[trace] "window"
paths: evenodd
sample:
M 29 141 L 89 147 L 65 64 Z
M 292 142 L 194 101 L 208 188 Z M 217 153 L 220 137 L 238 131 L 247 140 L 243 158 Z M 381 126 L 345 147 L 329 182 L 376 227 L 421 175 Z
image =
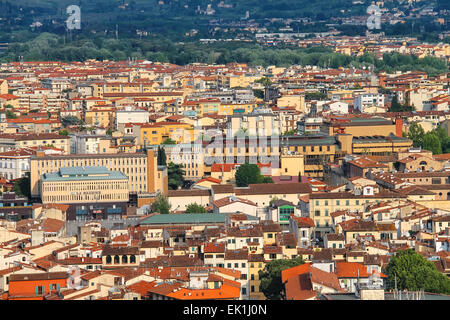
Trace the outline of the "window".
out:
M 43 286 L 36 286 L 36 295 L 41 296 L 39 295 L 44 295 L 45 291 L 45 287 Z
M 441 179 L 439 178 L 432 178 L 432 184 L 441 184 Z
M 55 290 L 59 290 L 59 284 L 51 284 L 49 285 L 50 291 Z

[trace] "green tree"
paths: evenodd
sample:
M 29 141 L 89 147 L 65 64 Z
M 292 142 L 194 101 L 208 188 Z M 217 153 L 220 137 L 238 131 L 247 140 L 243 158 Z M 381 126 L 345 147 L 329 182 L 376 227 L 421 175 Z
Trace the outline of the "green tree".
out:
M 267 176 L 265 177 L 263 177 L 261 183 L 265 183 L 263 184 L 270 183 L 274 183 L 273 179 L 271 178 L 273 177 Z
M 272 85 L 272 81 L 267 77 L 263 77 L 257 80 L 255 80 L 256 83 L 260 83 L 261 84 L 265 87 L 270 87 L 268 86 Z
M 6 113 L 6 117 L 9 119 L 16 119 L 17 117 L 13 111 L 9 110 L 7 110 Z
M 157 212 L 161 214 L 169 214 L 170 212 L 171 205 L 168 200 L 167 198 L 162 195 L 159 195 L 153 203 L 152 206 L 152 212 Z
M 176 190 L 183 185 L 185 171 L 183 170 L 183 166 L 180 164 L 175 164 L 171 161 L 168 166 L 168 183 L 169 189 L 174 190 Z
M 106 132 L 107 135 L 112 136 L 113 131 L 110 129 L 109 128 Z
M 440 141 L 444 141 L 448 136 L 447 132 L 442 126 L 438 126 L 437 128 L 432 131 L 435 135 L 437 135 Z
M 164 145 L 175 145 L 176 143 L 177 142 L 171 139 L 172 138 L 168 138 L 166 139 L 161 143 Z
M 82 121 L 78 118 L 74 116 L 69 116 L 62 118 L 61 121 L 64 127 L 75 125 L 79 125 L 82 124 Z
M 409 126 L 409 127 L 407 135 L 406 135 L 409 140 L 410 138 L 413 142 L 413 146 L 416 147 L 421 147 L 423 144 L 424 132 L 424 128 L 423 130 L 422 126 L 415 122 Z
M 273 203 L 274 202 L 280 199 L 276 196 L 275 196 L 269 201 L 269 205 L 270 207 Z
M 275 260 L 268 262 L 263 270 L 259 271 L 259 275 L 261 282 L 260 288 L 263 293 L 267 299 L 272 300 L 279 300 L 284 298 L 282 279 L 282 271 L 305 263 L 300 257 L 293 259 L 283 259 Z
M 264 91 L 259 89 L 253 89 L 253 92 L 255 97 L 260 99 L 264 99 Z
M 402 105 L 398 102 L 398 100 L 397 95 L 395 95 L 392 100 L 391 105 L 391 106 L 388 111 L 391 112 L 401 112 L 412 111 L 415 109 L 411 106 L 406 105 L 408 104 Z
M 318 92 L 309 92 L 305 93 L 305 99 L 308 100 L 323 100 L 327 98 L 327 94 L 322 92 L 316 91 Z
M 59 135 L 68 136 L 69 134 L 68 130 L 64 129 L 65 130 L 60 130 L 59 133 Z
M 206 208 L 196 203 L 190 203 L 186 208 L 185 213 L 207 213 L 207 212 Z
M 239 187 L 246 187 L 250 184 L 256 184 L 261 183 L 264 177 L 261 174 L 259 167 L 255 164 L 250 164 L 246 163 L 241 165 L 240 165 L 236 172 L 235 177 L 236 185 Z
M 399 290 L 403 290 L 405 289 L 413 291 L 423 290 L 427 292 L 447 294 L 450 294 L 450 279 L 444 275 L 438 272 L 434 264 L 423 257 L 412 249 L 398 251 L 395 256 L 391 257 L 385 271 L 388 277 L 387 282 L 388 289 L 393 289 L 396 285 Z
M 392 100 L 390 109 L 388 110 L 391 112 L 397 112 L 400 108 L 401 110 L 401 105 L 398 101 L 397 95 L 395 95 Z
M 282 135 L 285 136 L 292 136 L 296 134 L 297 132 L 298 134 L 298 130 L 296 129 L 292 129 L 294 130 L 289 130 L 283 133 Z
M 440 154 L 442 153 L 442 149 L 441 142 L 439 138 L 436 133 L 432 132 L 429 132 L 424 135 L 423 140 L 423 148 L 426 150 L 432 151 L 433 154 Z
M 160 165 L 167 165 L 167 160 L 165 150 L 165 148 L 163 147 L 158 146 L 157 155 L 157 164 Z
M 14 185 L 12 191 L 19 195 L 17 196 L 30 198 L 31 194 L 30 185 L 30 175 L 28 171 L 25 176 L 21 178 L 14 181 Z

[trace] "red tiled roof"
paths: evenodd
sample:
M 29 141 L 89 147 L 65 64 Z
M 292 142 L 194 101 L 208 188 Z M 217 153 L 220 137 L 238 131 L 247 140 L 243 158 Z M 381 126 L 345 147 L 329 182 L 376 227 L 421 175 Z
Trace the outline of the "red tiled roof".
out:
M 204 253 L 224 253 L 225 251 L 225 242 L 218 243 L 214 243 L 208 242 L 210 243 L 205 243 L 204 248 Z
M 368 277 L 372 274 L 367 273 L 367 267 L 360 263 L 350 262 L 336 262 L 336 273 L 338 278 L 357 278 L 358 276 L 364 278 Z M 387 276 L 379 272 L 379 276 L 384 278 L 387 277 Z

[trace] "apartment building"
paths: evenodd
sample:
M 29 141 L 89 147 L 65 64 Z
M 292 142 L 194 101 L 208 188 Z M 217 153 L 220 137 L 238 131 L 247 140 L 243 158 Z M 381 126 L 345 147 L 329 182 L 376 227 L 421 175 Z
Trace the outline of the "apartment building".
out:
M 121 110 L 117 110 L 115 114 L 115 129 L 123 132 L 123 128 L 125 124 L 130 123 L 148 123 L 149 121 L 149 112 L 145 110 L 137 109 L 133 109 L 130 107 L 125 107 L 125 109 Z
M 185 179 L 190 180 L 196 180 L 200 179 L 204 176 L 205 172 L 205 166 L 203 150 L 202 146 L 199 144 L 190 144 L 180 143 L 175 145 L 165 145 L 164 147 L 167 159 L 167 163 L 172 162 L 176 164 L 182 164 L 184 168 L 185 174 Z
M 129 183 L 128 187 L 130 193 L 134 194 L 139 193 L 150 193 L 161 192 L 166 194 L 167 190 L 167 168 L 157 167 L 157 161 L 156 152 L 148 149 L 147 153 L 127 153 L 105 154 L 90 154 L 51 156 L 32 156 L 30 170 L 31 196 L 34 198 L 39 198 L 41 191 L 38 185 L 42 175 L 46 173 L 56 172 L 61 168 L 72 167 L 103 166 L 112 171 L 119 171 L 126 175 Z
M 70 135 L 71 150 L 71 154 L 92 154 L 105 153 L 110 150 L 111 138 L 104 134 L 79 133 L 77 133 Z
M 317 238 L 322 238 L 327 233 L 332 232 L 332 218 L 331 213 L 344 210 L 348 210 L 352 212 L 364 212 L 365 206 L 370 203 L 386 201 L 398 199 L 404 199 L 408 196 L 402 194 L 384 191 L 377 193 L 373 193 L 373 187 L 365 187 L 363 194 L 358 195 L 348 192 L 326 192 L 312 193 L 310 196 L 310 218 L 315 222 L 315 232 L 314 236 Z
M 32 133 L 26 133 L 24 134 L 0 134 L 0 152 L 4 152 L 12 150 L 21 148 L 38 147 L 43 147 L 50 146 L 57 149 L 62 149 L 65 154 L 70 154 L 70 137 L 65 136 L 54 133 L 42 133 L 38 134 Z
M 376 93 L 362 93 L 357 95 L 354 99 L 354 107 L 355 109 L 361 111 L 359 112 L 365 113 L 369 112 L 368 110 L 372 107 L 384 108 L 384 103 L 385 103 L 383 94 Z
M 71 88 L 72 86 L 71 81 L 65 78 L 46 78 L 41 81 L 43 87 L 49 89 L 54 93 L 61 93 L 66 90 Z
M 226 250 L 225 253 L 224 264 L 226 269 L 232 269 L 240 272 L 241 277 L 238 281 L 241 285 L 241 293 L 240 298 L 244 300 L 249 299 L 249 270 L 248 259 L 249 253 L 247 248 L 239 250 Z
M 119 218 L 126 213 L 127 203 L 129 200 L 128 177 L 121 172 L 117 171 L 109 171 L 106 167 L 100 166 L 94 166 L 80 167 L 77 166 L 73 167 L 60 168 L 57 172 L 43 173 L 40 180 L 41 199 L 43 204 L 69 204 L 69 208 L 67 211 L 67 220 L 84 220 L 91 217 L 104 219 Z
M 19 108 L 25 111 L 40 109 L 53 110 L 58 110 L 62 107 L 68 106 L 68 101 L 63 94 L 59 93 L 53 92 L 49 89 L 45 88 L 38 88 L 31 91 L 20 90 L 15 93 L 19 98 Z
M 263 137 L 261 136 L 281 135 L 280 128 L 280 122 L 272 112 L 269 110 L 266 112 L 258 111 L 258 113 L 249 114 L 245 115 L 236 115 L 230 116 L 227 122 L 227 136 L 235 136 L 239 134 L 249 136 L 256 136 Z
M 109 105 L 99 105 L 85 111 L 84 116 L 86 125 L 91 126 L 101 127 L 109 129 L 114 129 L 114 123 L 116 114 L 116 110 L 113 106 Z
M 10 179 L 8 180 L 18 179 L 25 176 L 26 172 L 29 172 L 30 168 L 30 159 L 31 155 L 35 154 L 34 150 L 29 149 L 18 149 L 11 151 L 0 153 L 0 178 Z

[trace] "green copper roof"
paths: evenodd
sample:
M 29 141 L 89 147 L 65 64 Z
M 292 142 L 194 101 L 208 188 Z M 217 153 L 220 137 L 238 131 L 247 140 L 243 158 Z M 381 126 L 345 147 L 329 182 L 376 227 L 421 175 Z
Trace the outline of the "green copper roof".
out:
M 102 166 L 93 166 L 89 167 L 68 167 L 60 168 L 58 172 L 46 173 L 42 175 L 42 181 L 45 182 L 68 181 L 75 181 L 84 180 L 88 181 L 95 180 L 128 180 L 128 177 L 120 171 L 109 171 L 106 167 Z
M 156 215 L 146 218 L 140 222 L 140 225 L 146 225 L 169 224 L 191 224 L 214 223 L 225 223 L 225 217 L 228 215 L 225 213 L 214 213 L 200 214 L 193 213 L 189 214 L 162 214 Z M 248 220 L 255 220 L 258 218 L 251 216 L 247 215 Z

